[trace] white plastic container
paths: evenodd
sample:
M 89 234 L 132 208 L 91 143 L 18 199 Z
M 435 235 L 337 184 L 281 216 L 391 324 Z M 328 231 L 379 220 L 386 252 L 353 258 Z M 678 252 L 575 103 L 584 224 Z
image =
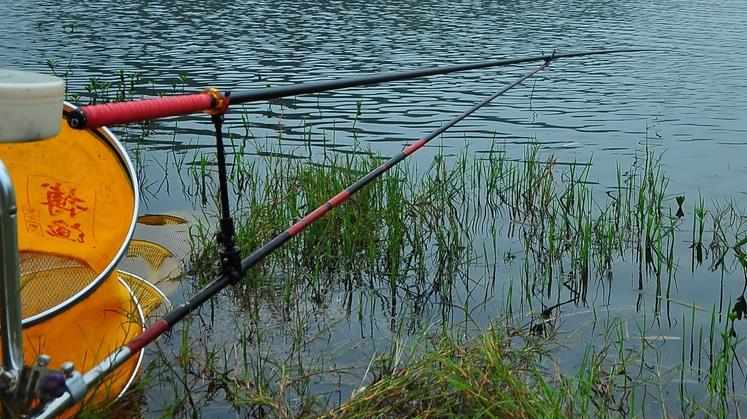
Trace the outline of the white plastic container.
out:
M 0 69 L 0 141 L 5 142 L 39 140 L 55 136 L 59 131 L 62 114 L 64 95 L 64 84 L 62 79 L 48 75 L 24 71 Z

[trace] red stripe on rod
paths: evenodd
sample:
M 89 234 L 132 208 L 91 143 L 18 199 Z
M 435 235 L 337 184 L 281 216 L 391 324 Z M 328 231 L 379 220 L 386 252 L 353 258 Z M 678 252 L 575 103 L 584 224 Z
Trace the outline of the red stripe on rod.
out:
M 314 222 L 321 217 L 332 208 L 336 207 L 347 200 L 351 194 L 347 190 L 343 190 L 323 204 L 294 224 L 287 230 L 290 236 L 295 236 L 306 228 L 310 224 Z
M 304 230 L 307 226 L 315 221 L 323 215 L 333 207 L 326 201 L 324 204 L 317 208 L 313 211 L 294 224 L 287 230 L 290 236 L 294 236 Z
M 156 322 L 131 341 L 124 345 L 131 350 L 133 354 L 142 349 L 170 328 L 169 324 L 166 320 L 162 319 Z
M 413 143 L 406 147 L 403 151 L 404 154 L 408 156 L 422 147 L 428 142 L 428 139 L 424 138 L 422 138 L 417 141 Z
M 79 109 L 85 116 L 85 128 L 94 128 L 111 125 L 122 124 L 165 117 L 182 115 L 204 111 L 211 109 L 213 105 L 213 96 L 207 93 L 174 96 L 134 101 L 84 106 Z
M 346 190 L 344 190 L 339 193 L 330 199 L 328 202 L 332 207 L 336 207 L 347 200 L 350 196 L 350 193 Z

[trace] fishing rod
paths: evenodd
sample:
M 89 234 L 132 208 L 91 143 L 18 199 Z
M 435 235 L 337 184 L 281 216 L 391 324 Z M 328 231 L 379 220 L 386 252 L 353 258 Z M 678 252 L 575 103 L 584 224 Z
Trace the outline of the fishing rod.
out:
M 649 49 L 611 49 L 558 54 L 554 54 L 462 64 L 424 68 L 406 71 L 385 72 L 362 76 L 250 90 L 243 92 L 235 92 L 229 96 L 213 88 L 200 93 L 170 96 L 156 98 L 83 106 L 70 114 L 68 121 L 71 127 L 80 129 L 123 124 L 173 116 L 177 116 L 206 111 L 212 114 L 223 114 L 232 105 L 269 100 L 306 94 L 318 93 L 345 88 L 368 86 L 387 82 L 407 80 L 436 75 L 442 75 L 471 70 L 506 66 L 524 63 L 607 54 L 652 51 Z
M 379 177 L 397 164 L 423 147 L 429 142 L 476 111 L 549 66 L 553 56 L 549 56 L 544 63 L 525 74 L 515 81 L 461 113 L 442 126 L 432 131 L 426 136 L 408 145 L 400 152 L 335 195 L 259 248 L 240 261 L 240 272 L 223 273 L 204 287 L 188 300 L 165 315 L 137 336 L 116 350 L 84 375 L 71 375 L 66 384 L 68 391 L 44 406 L 42 411 L 32 417 L 39 418 L 51 418 L 82 398 L 90 387 L 94 385 L 102 378 L 125 362 L 133 355 L 137 353 L 222 290 L 239 280 L 241 276 L 275 250 L 333 209 L 346 201 L 358 191 Z
M 218 147 L 219 173 L 221 180 L 221 215 L 219 237 L 222 247 L 220 255 L 222 267 L 220 275 L 205 286 L 183 304 L 170 311 L 140 334 L 111 353 L 94 367 L 83 374 L 70 368 L 64 371 L 47 375 L 52 380 L 44 380 L 49 386 L 45 394 L 53 396 L 42 399 L 29 417 L 40 418 L 49 418 L 61 413 L 68 407 L 81 400 L 94 385 L 168 330 L 228 286 L 240 280 L 243 274 L 285 243 L 333 209 L 345 202 L 354 194 L 435 138 L 493 100 L 549 66 L 554 59 L 613 53 L 648 51 L 640 49 L 627 49 L 556 55 L 496 61 L 479 64 L 443 67 L 395 73 L 382 73 L 374 76 L 304 84 L 270 89 L 262 89 L 232 96 L 220 95 L 214 89 L 208 92 L 214 106 L 209 108 L 216 131 L 216 143 Z M 228 207 L 225 167 L 221 129 L 224 115 L 229 103 L 235 103 L 324 91 L 335 88 L 359 86 L 388 81 L 492 66 L 514 64 L 543 59 L 542 64 L 491 96 L 486 98 L 419 140 L 408 145 L 399 153 L 347 187 L 254 251 L 242 260 L 233 240 L 234 230 Z M 162 100 L 174 100 L 178 97 L 83 107 L 86 112 L 93 110 L 94 120 L 117 117 L 119 110 L 132 105 L 143 119 L 183 114 L 179 113 L 165 115 L 157 109 Z M 154 117 L 154 109 L 161 113 Z M 194 113 L 203 109 L 187 110 Z M 96 114 L 101 109 L 105 109 L 102 113 Z

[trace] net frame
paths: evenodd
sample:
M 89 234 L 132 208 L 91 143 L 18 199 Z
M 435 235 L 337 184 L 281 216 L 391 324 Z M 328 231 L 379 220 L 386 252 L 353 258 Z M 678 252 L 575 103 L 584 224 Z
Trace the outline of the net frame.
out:
M 119 159 L 124 169 L 130 185 L 133 199 L 132 213 L 129 219 L 129 226 L 120 246 L 107 265 L 84 287 L 54 306 L 22 319 L 22 327 L 25 328 L 39 323 L 56 315 L 72 306 L 88 296 L 111 275 L 116 275 L 115 271 L 118 264 L 126 254 L 129 244 L 133 237 L 140 205 L 140 196 L 135 169 L 125 149 L 114 134 L 106 126 L 89 130 L 98 139 L 111 148 Z M 75 111 L 79 108 L 68 102 L 63 102 L 62 124 L 70 113 Z
M 124 287 L 127 289 L 135 307 L 141 327 L 141 330 L 146 330 L 146 316 L 138 297 L 133 289 L 129 286 L 125 280 L 115 273 L 117 281 Z M 145 354 L 145 350 L 141 350 L 137 355 L 137 360 L 127 381 L 113 400 L 117 400 L 124 396 L 130 388 L 137 378 L 141 369 Z

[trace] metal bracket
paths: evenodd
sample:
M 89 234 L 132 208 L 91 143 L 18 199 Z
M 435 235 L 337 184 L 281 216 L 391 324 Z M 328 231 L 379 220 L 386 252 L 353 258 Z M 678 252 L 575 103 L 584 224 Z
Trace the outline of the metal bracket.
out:
M 239 249 L 236 245 L 235 240 L 235 228 L 230 209 L 225 149 L 223 140 L 222 127 L 224 119 L 224 113 L 217 113 L 210 115 L 215 128 L 215 132 L 219 178 L 219 187 L 221 214 L 220 229 L 218 235 L 218 240 L 221 246 L 220 255 L 221 268 L 223 274 L 231 277 L 233 283 L 240 279 L 241 262 Z M 230 92 L 225 92 L 225 97 L 230 98 Z
M 77 371 L 72 371 L 66 378 L 65 385 L 66 383 L 66 390 L 71 394 L 72 398 L 75 402 L 82 401 L 86 394 L 87 394 L 88 388 L 84 379 L 81 373 Z
M 72 362 L 64 362 L 59 370 L 49 368 L 50 357 L 46 355 L 39 355 L 36 364 L 32 366 L 24 366 L 18 378 L 13 392 L 3 394 L 2 400 L 4 418 L 23 418 L 43 412 L 48 404 L 66 393 L 70 393 L 73 400 L 77 402 L 85 397 L 87 388 L 84 378 L 74 367 Z

